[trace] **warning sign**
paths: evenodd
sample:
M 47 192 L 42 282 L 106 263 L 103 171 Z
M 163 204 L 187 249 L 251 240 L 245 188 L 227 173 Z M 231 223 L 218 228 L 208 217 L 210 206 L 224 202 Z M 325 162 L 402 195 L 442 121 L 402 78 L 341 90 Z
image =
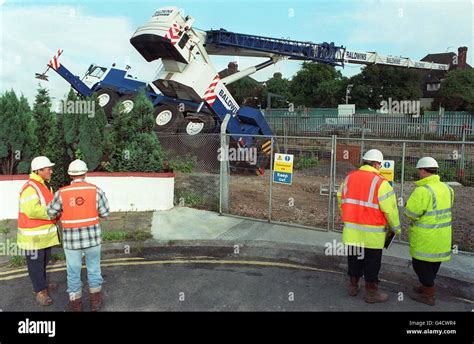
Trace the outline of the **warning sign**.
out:
M 394 161 L 392 160 L 384 160 L 382 163 L 382 165 L 380 171 L 381 176 L 383 176 L 393 187 L 394 175 Z
M 289 184 L 290 186 L 292 182 L 293 166 L 293 154 L 284 154 L 276 153 L 275 155 L 273 175 L 273 181 L 276 183 Z

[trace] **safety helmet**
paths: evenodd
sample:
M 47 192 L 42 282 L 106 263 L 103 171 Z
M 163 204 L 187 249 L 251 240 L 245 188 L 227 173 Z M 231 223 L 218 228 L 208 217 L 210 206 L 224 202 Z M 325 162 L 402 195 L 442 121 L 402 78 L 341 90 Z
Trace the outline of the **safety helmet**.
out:
M 38 156 L 33 159 L 31 163 L 31 171 L 36 171 L 47 167 L 51 167 L 55 165 L 55 164 L 50 161 L 46 156 Z
M 383 162 L 383 156 L 382 152 L 376 149 L 372 149 L 368 151 L 363 155 L 363 160 L 366 161 L 373 161 L 381 163 Z
M 83 161 L 79 159 L 76 159 L 69 164 L 68 173 L 69 175 L 74 176 L 82 175 L 86 173 L 87 173 L 88 169 L 86 163 Z
M 417 169 L 426 168 L 437 168 L 439 167 L 437 162 L 434 158 L 430 157 L 422 157 L 417 163 L 416 167 Z

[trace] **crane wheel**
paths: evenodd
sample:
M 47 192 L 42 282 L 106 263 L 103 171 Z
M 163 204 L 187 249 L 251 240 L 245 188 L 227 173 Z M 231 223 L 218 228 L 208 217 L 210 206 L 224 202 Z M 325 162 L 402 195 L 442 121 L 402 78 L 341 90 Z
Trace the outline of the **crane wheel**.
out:
M 101 89 L 94 94 L 96 94 L 99 106 L 103 108 L 106 115 L 108 121 L 111 122 L 112 120 L 112 110 L 115 105 L 119 99 L 119 96 L 114 90 L 105 88 Z
M 121 107 L 120 113 L 128 114 L 129 113 L 133 110 L 135 103 L 135 95 L 123 95 L 118 101 L 119 104 L 121 104 L 122 108 Z
M 156 107 L 154 111 L 155 119 L 155 131 L 158 133 L 176 133 L 178 130 L 181 124 L 184 120 L 183 114 L 174 106 L 166 104 L 164 104 Z

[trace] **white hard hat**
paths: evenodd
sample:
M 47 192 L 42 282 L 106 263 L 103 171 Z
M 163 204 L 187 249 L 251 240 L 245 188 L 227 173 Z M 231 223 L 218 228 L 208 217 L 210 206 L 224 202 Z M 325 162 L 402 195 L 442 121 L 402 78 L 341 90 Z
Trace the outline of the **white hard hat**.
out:
M 33 159 L 31 163 L 31 170 L 34 171 L 42 169 L 47 167 L 51 167 L 55 165 L 55 164 L 50 161 L 46 156 L 38 156 Z
M 382 163 L 383 159 L 383 155 L 382 152 L 376 149 L 372 149 L 368 151 L 363 155 L 363 160 L 366 161 L 373 161 L 377 162 Z
M 85 162 L 79 159 L 76 159 L 69 164 L 68 173 L 69 175 L 76 176 L 85 174 L 88 170 L 87 166 Z
M 439 167 L 437 162 L 434 158 L 430 157 L 424 157 L 418 160 L 416 167 L 417 169 L 424 168 L 437 168 Z

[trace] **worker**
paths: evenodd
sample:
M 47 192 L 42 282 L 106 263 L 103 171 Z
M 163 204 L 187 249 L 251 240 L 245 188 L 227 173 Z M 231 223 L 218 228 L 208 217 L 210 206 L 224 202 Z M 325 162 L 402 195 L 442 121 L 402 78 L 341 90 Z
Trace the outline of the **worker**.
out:
M 85 181 L 88 168 L 84 161 L 77 159 L 70 163 L 68 173 L 72 180 L 70 185 L 59 189 L 48 207 L 48 214 L 52 217 L 60 216 L 63 238 L 63 245 L 66 258 L 67 274 L 67 281 L 69 297 L 69 310 L 77 312 L 82 311 L 82 285 L 81 278 L 82 258 L 84 254 L 87 270 L 90 307 L 91 311 L 98 311 L 102 306 L 102 296 L 101 291 L 103 282 L 100 265 L 101 255 L 101 227 L 99 221 L 99 217 L 103 218 L 109 216 L 109 204 L 104 192 L 98 187 Z
M 440 181 L 440 177 L 437 173 L 439 167 L 437 161 L 431 157 L 423 157 L 417 163 L 416 167 L 418 171 L 420 180 L 415 182 L 417 187 L 410 196 L 407 202 L 404 213 L 411 221 L 409 232 L 409 238 L 410 254 L 412 258 L 412 265 L 421 285 L 414 288 L 415 294 L 410 294 L 413 300 L 433 306 L 435 305 L 435 279 L 442 261 L 448 261 L 451 257 L 452 227 L 452 210 L 454 199 L 454 191 L 450 186 Z
M 57 284 L 47 282 L 46 267 L 51 257 L 51 251 L 52 247 L 60 243 L 54 217 L 49 217 L 46 208 L 53 198 L 52 190 L 48 183 L 51 179 L 54 164 L 46 156 L 38 156 L 33 159 L 31 163 L 31 172 L 28 180 L 21 189 L 19 200 L 18 231 L 17 232 L 17 246 L 21 249 L 25 251 L 28 273 L 31 280 L 36 297 L 36 302 L 43 306 L 48 306 L 54 302 L 48 293 L 57 288 Z
M 383 154 L 378 150 L 372 149 L 363 154 L 363 165 L 358 170 L 350 172 L 341 185 L 337 193 L 339 207 L 342 212 L 342 218 L 344 225 L 342 239 L 347 248 L 348 256 L 348 273 L 350 281 L 348 292 L 350 296 L 357 296 L 359 289 L 359 280 L 363 275 L 365 279 L 365 301 L 369 303 L 386 302 L 389 294 L 378 292 L 378 276 L 381 266 L 382 253 L 387 233 L 385 228 L 398 234 L 401 230 L 396 197 L 392 187 L 385 178 L 380 175 L 380 170 L 383 160 Z

